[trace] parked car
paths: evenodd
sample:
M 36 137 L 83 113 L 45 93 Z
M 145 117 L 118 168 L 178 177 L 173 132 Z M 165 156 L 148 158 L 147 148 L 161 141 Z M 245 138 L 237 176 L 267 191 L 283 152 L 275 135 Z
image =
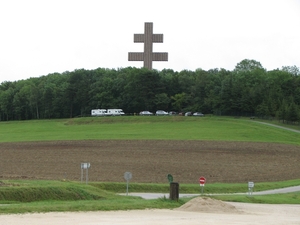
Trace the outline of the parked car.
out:
M 153 115 L 153 113 L 149 111 L 142 111 L 138 114 L 141 115 L 148 116 Z
M 162 110 L 157 110 L 156 113 L 157 116 L 162 115 L 170 115 L 168 113 Z
M 187 112 L 186 111 L 185 116 L 192 116 L 192 112 Z
M 175 115 L 178 114 L 174 111 L 171 111 L 170 110 L 169 115 Z
M 192 114 L 194 115 L 192 116 L 203 116 L 205 115 L 200 112 L 196 112 Z

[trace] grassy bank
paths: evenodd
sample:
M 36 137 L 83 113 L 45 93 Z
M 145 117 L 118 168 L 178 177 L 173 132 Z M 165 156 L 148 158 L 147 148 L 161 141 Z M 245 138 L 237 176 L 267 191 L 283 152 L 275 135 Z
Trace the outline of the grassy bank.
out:
M 269 195 L 257 195 L 253 196 L 245 195 L 241 196 L 235 195 L 231 195 L 213 196 L 209 196 L 213 198 L 224 201 L 235 202 L 252 203 L 271 204 L 300 204 L 300 192 L 296 192 L 298 193 L 275 194 Z
M 181 198 L 178 202 L 163 198 L 152 200 L 145 200 L 138 197 L 126 196 L 121 196 L 117 193 L 126 193 L 126 183 L 101 183 L 95 182 L 87 185 L 78 182 L 60 181 L 48 181 L 6 180 L 1 182 L 0 193 L 0 213 L 14 213 L 64 211 L 85 211 L 108 210 L 124 210 L 135 209 L 158 208 L 175 208 L 187 202 L 191 198 Z M 277 204 L 281 203 L 290 204 L 300 204 L 300 193 L 295 193 L 275 195 L 257 196 L 247 197 L 247 185 L 243 184 L 210 184 L 205 186 L 205 190 L 204 194 L 223 193 L 227 193 L 226 195 L 210 196 L 211 197 L 227 201 L 248 202 L 266 203 Z M 169 184 L 133 184 L 129 185 L 129 192 L 146 192 L 169 193 Z M 272 183 L 259 183 L 255 184 L 255 191 L 286 187 L 299 185 L 300 180 L 287 181 Z M 180 193 L 200 193 L 199 185 L 191 184 L 180 184 Z M 228 193 L 246 193 L 243 195 L 228 195 Z

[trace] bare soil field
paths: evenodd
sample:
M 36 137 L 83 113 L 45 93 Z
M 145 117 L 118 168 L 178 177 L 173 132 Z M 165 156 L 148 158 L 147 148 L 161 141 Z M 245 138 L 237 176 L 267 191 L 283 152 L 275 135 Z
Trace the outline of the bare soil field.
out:
M 118 182 L 124 182 L 124 172 L 128 171 L 132 173 L 132 182 L 155 183 L 167 183 L 167 174 L 172 174 L 175 182 L 184 183 L 198 183 L 199 176 L 205 176 L 208 182 L 246 182 L 251 181 L 258 182 L 300 179 L 300 146 L 269 143 L 235 142 L 205 141 L 180 141 L 120 140 L 110 140 L 104 141 L 59 141 L 4 143 L 0 143 L 0 179 L 44 179 L 59 180 L 63 179 L 80 181 L 81 177 L 81 163 L 88 162 L 92 165 L 88 171 L 89 181 Z

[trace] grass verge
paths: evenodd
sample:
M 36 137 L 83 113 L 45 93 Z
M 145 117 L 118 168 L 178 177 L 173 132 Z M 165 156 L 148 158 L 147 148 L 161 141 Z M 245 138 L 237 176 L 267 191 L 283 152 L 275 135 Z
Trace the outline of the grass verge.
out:
M 253 196 L 245 195 L 241 196 L 237 195 L 223 195 L 209 196 L 212 198 L 224 201 L 235 202 L 251 203 L 272 204 L 300 204 L 300 192 L 296 192 L 294 193 L 277 194 L 267 195 L 251 195 Z
M 180 198 L 179 201 L 172 201 L 166 198 L 147 200 L 138 197 L 117 195 L 117 193 L 125 193 L 126 183 L 103 183 L 95 182 L 88 185 L 76 182 L 62 181 L 49 181 L 7 180 L 1 181 L 0 192 L 0 213 L 21 213 L 44 212 L 86 211 L 129 210 L 135 209 L 158 208 L 156 209 L 166 208 L 170 209 L 178 207 L 190 200 L 192 198 Z M 245 184 L 221 184 L 220 183 L 206 185 L 204 194 L 213 193 L 226 193 L 226 195 L 208 195 L 210 197 L 226 201 L 279 204 L 300 204 L 300 192 L 276 195 L 254 196 L 247 196 Z M 169 184 L 130 184 L 129 192 L 148 192 L 169 193 Z M 300 180 L 287 181 L 272 183 L 258 183 L 254 185 L 260 190 L 265 190 L 299 185 Z M 180 184 L 180 193 L 200 193 L 200 189 L 193 184 Z M 227 194 L 236 192 L 246 193 L 243 195 L 231 195 Z

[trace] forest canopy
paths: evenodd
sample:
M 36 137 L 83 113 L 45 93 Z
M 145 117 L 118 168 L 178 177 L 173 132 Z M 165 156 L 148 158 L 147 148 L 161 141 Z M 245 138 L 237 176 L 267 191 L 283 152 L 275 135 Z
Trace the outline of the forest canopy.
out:
M 284 66 L 280 69 L 268 71 L 257 61 L 245 59 L 237 64 L 233 71 L 222 69 L 211 69 L 206 71 L 201 69 L 193 71 L 185 70 L 178 72 L 171 69 L 165 69 L 161 71 L 130 67 L 115 69 L 98 68 L 93 70 L 77 69 L 71 72 L 53 73 L 44 76 L 11 82 L 5 81 L 0 84 L 0 121 L 15 120 L 66 118 L 90 115 L 92 109 L 122 108 L 126 114 L 133 114 L 144 110 L 155 111 L 159 109 L 167 111 L 185 112 L 190 111 L 197 111 L 206 114 L 242 116 L 275 117 L 280 120 L 294 122 L 300 122 L 300 69 L 295 66 Z

